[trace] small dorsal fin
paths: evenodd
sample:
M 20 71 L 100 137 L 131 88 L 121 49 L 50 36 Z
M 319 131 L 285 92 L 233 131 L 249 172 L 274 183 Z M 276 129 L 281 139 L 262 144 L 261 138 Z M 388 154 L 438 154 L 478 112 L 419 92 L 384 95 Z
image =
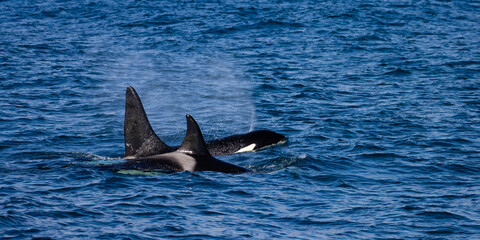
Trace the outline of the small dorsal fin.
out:
M 134 88 L 130 86 L 126 90 L 126 97 L 125 114 L 124 127 L 125 149 L 125 157 L 144 157 L 172 151 L 172 148 L 165 144 L 155 133 L 150 124 L 140 99 Z
M 180 147 L 177 151 L 182 152 L 193 155 L 210 155 L 207 148 L 201 131 L 197 123 L 192 116 L 186 114 L 187 126 L 187 130 L 186 135 Z

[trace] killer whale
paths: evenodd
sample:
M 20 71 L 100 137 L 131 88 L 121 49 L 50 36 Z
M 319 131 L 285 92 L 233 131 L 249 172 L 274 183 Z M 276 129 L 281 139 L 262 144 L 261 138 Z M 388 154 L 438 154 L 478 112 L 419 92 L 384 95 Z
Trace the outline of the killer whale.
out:
M 144 157 L 176 151 L 180 146 L 170 146 L 164 143 L 156 134 L 150 124 L 139 96 L 133 87 L 129 86 L 126 90 L 125 116 L 124 125 L 125 151 L 124 158 L 131 158 Z M 280 144 L 286 141 L 286 137 L 281 134 L 266 130 L 260 130 L 251 132 L 244 134 L 234 135 L 224 138 L 205 142 L 208 150 L 213 155 L 229 155 L 237 153 L 252 151 L 256 151 L 273 145 Z
M 188 171 L 194 172 L 197 171 L 214 171 L 226 173 L 240 173 L 249 172 L 248 169 L 225 162 L 215 158 L 209 153 L 201 131 L 197 123 L 192 116 L 186 114 L 187 124 L 187 131 L 184 139 L 181 145 L 177 150 L 170 152 L 132 159 L 130 159 L 120 165 L 121 168 L 125 168 L 145 171 L 166 170 L 175 172 Z
M 208 141 L 207 144 L 209 151 L 214 155 L 230 155 L 232 154 L 259 150 L 275 145 L 284 143 L 286 141 L 286 137 L 281 134 L 272 131 L 266 130 L 258 130 L 243 134 L 233 135 L 225 138 Z

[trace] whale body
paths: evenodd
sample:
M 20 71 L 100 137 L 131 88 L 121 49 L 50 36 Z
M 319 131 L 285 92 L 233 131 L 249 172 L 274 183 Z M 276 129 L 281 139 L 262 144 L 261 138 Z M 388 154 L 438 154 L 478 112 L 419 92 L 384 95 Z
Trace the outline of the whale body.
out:
M 125 118 L 124 123 L 125 153 L 124 158 L 132 158 L 144 157 L 176 151 L 181 146 L 170 146 L 164 143 L 156 134 L 150 124 L 139 96 L 133 87 L 128 87 L 126 92 Z M 245 152 L 260 150 L 264 148 L 278 144 L 284 143 L 287 138 L 283 135 L 272 131 L 264 130 L 250 132 L 245 134 L 233 135 L 225 138 L 207 141 L 206 146 L 210 154 L 215 155 L 228 155 Z
M 198 171 L 214 171 L 228 173 L 241 173 L 248 172 L 248 169 L 222 161 L 213 157 L 209 152 L 200 129 L 198 125 L 191 115 L 186 115 L 187 123 L 187 130 L 186 135 L 180 147 L 174 151 L 161 154 L 157 154 L 150 156 L 131 159 L 119 165 L 120 168 L 123 168 L 146 171 L 165 170 L 176 172 L 185 171 L 189 171 L 193 172 Z

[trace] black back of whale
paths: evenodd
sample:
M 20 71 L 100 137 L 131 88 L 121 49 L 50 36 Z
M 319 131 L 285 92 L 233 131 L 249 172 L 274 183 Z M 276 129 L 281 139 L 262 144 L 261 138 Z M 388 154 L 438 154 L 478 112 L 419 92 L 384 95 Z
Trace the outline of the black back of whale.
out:
M 142 157 L 126 161 L 125 163 L 121 164 L 121 167 L 131 169 L 152 171 L 162 169 L 176 172 L 183 171 L 215 171 L 227 173 L 241 173 L 248 172 L 249 170 L 214 158 L 209 152 L 200 129 L 195 120 L 189 115 L 187 115 L 187 132 L 182 144 L 176 151 L 146 157 Z
M 253 131 L 245 134 L 233 135 L 225 138 L 208 141 L 207 144 L 208 150 L 214 155 L 229 155 L 240 152 L 245 151 L 254 151 L 270 146 L 274 145 L 286 140 L 286 136 L 267 130 L 260 130 L 256 131 Z
M 149 122 L 140 98 L 133 87 L 128 87 L 126 91 L 125 119 L 124 124 L 125 150 L 125 157 L 130 158 L 143 157 L 176 151 L 180 146 L 174 147 L 168 146 L 156 135 Z M 287 138 L 283 135 L 267 130 L 260 130 L 238 135 L 234 135 L 224 138 L 206 142 L 207 150 L 213 155 L 229 155 L 234 154 L 247 147 L 250 147 L 249 151 L 254 151 L 266 147 L 280 143 Z

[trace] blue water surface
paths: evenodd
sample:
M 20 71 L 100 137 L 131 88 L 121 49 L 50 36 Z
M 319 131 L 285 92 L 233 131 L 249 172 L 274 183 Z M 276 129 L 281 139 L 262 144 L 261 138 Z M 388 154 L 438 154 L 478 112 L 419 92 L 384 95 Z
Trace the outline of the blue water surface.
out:
M 480 239 L 480 1 L 100 1 L 34 1 L 0 0 L 0 239 L 385 239 Z M 153 128 L 164 141 L 172 145 L 180 144 L 186 131 L 185 113 L 195 116 L 207 140 L 264 128 L 288 135 L 288 143 L 259 152 L 218 157 L 225 161 L 252 169 L 255 173 L 234 175 L 214 172 L 160 174 L 112 171 L 101 166 L 121 161 L 123 154 L 123 121 L 126 86 L 134 86 L 140 95 Z

